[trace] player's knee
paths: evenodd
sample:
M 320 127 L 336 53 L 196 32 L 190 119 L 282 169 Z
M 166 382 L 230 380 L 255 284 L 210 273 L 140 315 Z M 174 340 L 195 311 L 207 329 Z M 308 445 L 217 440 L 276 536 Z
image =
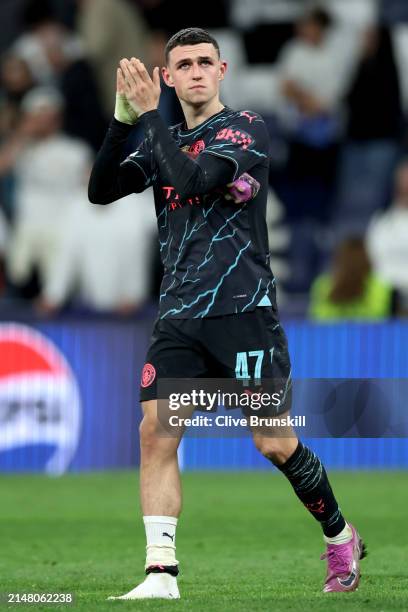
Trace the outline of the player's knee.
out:
M 156 446 L 157 438 L 157 424 L 156 419 L 148 416 L 144 416 L 140 424 L 139 429 L 140 441 L 141 449 L 145 452 L 150 452 Z
M 291 453 L 288 450 L 285 438 L 272 438 L 265 436 L 254 436 L 254 443 L 259 452 L 269 460 L 276 465 L 281 465 L 288 459 Z
M 140 445 L 141 455 L 143 459 L 156 458 L 160 458 L 164 460 L 172 457 L 176 454 L 179 441 L 177 438 L 163 435 L 161 435 L 161 428 L 155 417 L 145 416 L 143 418 L 139 428 L 140 440 Z

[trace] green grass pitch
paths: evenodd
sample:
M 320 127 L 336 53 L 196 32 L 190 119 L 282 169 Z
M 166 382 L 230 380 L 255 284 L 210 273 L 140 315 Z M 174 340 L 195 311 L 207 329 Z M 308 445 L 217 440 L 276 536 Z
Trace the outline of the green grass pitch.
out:
M 177 555 L 181 570 L 179 581 L 181 601 L 107 602 L 107 596 L 128 591 L 143 578 L 144 549 L 145 545 L 143 525 L 139 515 L 137 474 L 128 472 L 69 475 L 56 480 L 38 476 L 0 476 L 0 592 L 74 592 L 77 600 L 73 607 L 61 605 L 32 605 L 27 609 L 104 610 L 133 609 L 141 610 L 220 611 L 322 611 L 408 610 L 408 582 L 407 515 L 408 499 L 407 472 L 373 472 L 331 473 L 331 482 L 346 518 L 355 523 L 367 544 L 369 556 L 362 562 L 362 578 L 358 592 L 346 594 L 322 594 L 321 590 L 326 566 L 318 557 L 324 550 L 319 526 L 303 507 L 282 475 L 272 472 L 189 473 L 183 474 L 184 508 L 177 532 Z M 27 608 L 22 605 L 12 605 L 8 609 Z

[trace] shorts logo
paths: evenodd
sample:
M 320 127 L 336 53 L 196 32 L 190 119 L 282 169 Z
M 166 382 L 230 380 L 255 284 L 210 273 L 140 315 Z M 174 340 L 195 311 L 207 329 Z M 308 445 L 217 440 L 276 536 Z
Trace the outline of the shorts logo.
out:
M 155 379 L 156 375 L 156 371 L 153 365 L 149 363 L 146 363 L 143 368 L 141 380 L 141 385 L 144 389 L 145 388 L 151 385 Z

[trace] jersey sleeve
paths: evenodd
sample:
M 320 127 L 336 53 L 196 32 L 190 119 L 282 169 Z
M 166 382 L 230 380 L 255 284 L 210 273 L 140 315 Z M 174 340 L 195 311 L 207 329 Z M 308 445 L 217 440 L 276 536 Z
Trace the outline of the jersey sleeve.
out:
M 268 133 L 263 119 L 257 114 L 251 111 L 241 111 L 237 116 L 232 118 L 230 124 L 224 127 L 217 132 L 212 140 L 200 155 L 212 155 L 229 161 L 234 167 L 234 175 L 233 180 L 237 179 L 240 175 L 251 170 L 256 165 L 260 164 L 269 165 L 269 150 L 270 146 Z
M 108 130 L 101 148 L 97 154 L 90 176 L 88 188 L 88 195 L 90 202 L 97 204 L 108 204 L 132 193 L 140 193 L 150 186 L 152 180 L 151 157 L 144 142 L 133 155 L 134 159 L 130 156 L 123 163 L 123 149 L 126 143 L 132 127 L 113 118 Z M 129 158 L 133 160 L 128 162 Z
M 154 177 L 154 162 L 151 148 L 147 140 L 144 140 L 134 152 L 129 155 L 121 164 L 121 168 L 129 177 L 134 173 L 141 174 L 144 179 L 144 183 L 143 190 L 146 189 L 152 185 Z

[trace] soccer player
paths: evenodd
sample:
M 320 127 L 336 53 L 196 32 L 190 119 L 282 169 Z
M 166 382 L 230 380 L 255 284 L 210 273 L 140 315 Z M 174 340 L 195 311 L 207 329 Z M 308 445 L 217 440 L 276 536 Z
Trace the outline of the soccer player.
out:
M 141 459 L 140 472 L 141 504 L 147 539 L 146 579 L 120 599 L 161 598 L 180 598 L 177 582 L 178 564 L 175 554 L 176 527 L 181 509 L 181 489 L 177 452 L 181 436 L 158 436 L 158 378 L 235 378 L 245 376 L 266 379 L 280 378 L 290 388 L 290 363 L 285 334 L 279 322 L 275 297 L 275 281 L 269 265 L 268 244 L 265 218 L 269 159 L 267 130 L 261 116 L 249 110 L 236 111 L 222 105 L 218 89 L 228 66 L 221 60 L 218 42 L 203 29 L 189 28 L 176 33 L 167 43 L 162 77 L 167 85 L 174 88 L 182 106 L 185 122 L 168 129 L 157 110 L 160 96 L 159 68 L 155 68 L 151 79 L 141 60 L 134 58 L 121 60 L 117 75 L 117 105 L 106 139 L 97 157 L 90 180 L 89 193 L 91 202 L 105 204 L 153 185 L 158 225 L 161 255 L 164 267 L 159 310 L 141 379 L 141 397 L 143 416 L 140 428 Z M 340 510 L 321 460 L 291 432 L 290 436 L 253 435 L 255 445 L 287 478 L 300 500 L 322 527 L 328 565 L 324 591 L 351 591 L 357 588 L 360 576 L 359 561 L 364 554 L 362 540 L 352 525 L 346 522 Z M 218 190 L 248 172 L 260 185 L 259 192 L 249 201 L 239 205 L 222 197 Z M 137 150 L 121 163 L 122 148 L 136 120 L 143 126 L 145 139 Z M 282 401 L 282 411 L 288 411 L 287 402 Z M 254 373 L 252 367 L 254 353 L 257 357 Z

